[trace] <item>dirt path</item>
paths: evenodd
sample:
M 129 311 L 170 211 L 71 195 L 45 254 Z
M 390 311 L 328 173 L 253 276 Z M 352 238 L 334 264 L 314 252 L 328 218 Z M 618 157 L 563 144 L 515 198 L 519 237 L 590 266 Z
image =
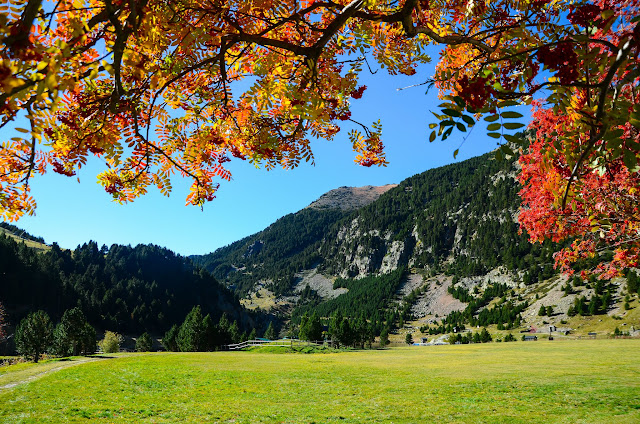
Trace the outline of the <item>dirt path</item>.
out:
M 93 357 L 83 357 L 47 363 L 35 365 L 31 367 L 2 374 L 0 374 L 0 391 L 10 389 L 29 382 L 36 380 L 56 371 L 85 363 L 109 359 L 114 357 L 100 356 Z

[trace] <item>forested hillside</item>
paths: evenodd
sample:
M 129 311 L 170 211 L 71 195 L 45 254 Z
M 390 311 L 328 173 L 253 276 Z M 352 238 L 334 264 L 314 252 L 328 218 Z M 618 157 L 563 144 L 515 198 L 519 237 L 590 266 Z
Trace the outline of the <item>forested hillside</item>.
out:
M 519 185 L 515 180 L 515 160 L 497 161 L 490 153 L 458 163 L 427 171 L 403 181 L 400 185 L 381 196 L 379 200 L 361 209 L 347 220 L 334 227 L 321 246 L 321 255 L 325 259 L 323 266 L 329 274 L 353 277 L 389 271 L 403 265 L 429 269 L 433 273 L 445 272 L 461 276 L 479 275 L 501 265 L 511 269 L 528 270 L 533 281 L 546 269 L 551 272 L 553 250 L 551 244 L 542 245 L 529 243 L 525 234 L 521 234 L 515 217 L 520 204 Z
M 286 324 L 293 335 L 328 324 L 328 335 L 343 344 L 369 344 L 374 337 L 401 330 L 407 321 L 419 320 L 418 326 L 424 334 L 448 333 L 468 325 L 497 325 L 497 329 L 512 330 L 533 316 L 565 322 L 575 316 L 606 314 L 623 305 L 627 312 L 638 285 L 632 272 L 625 294 L 621 282 L 606 284 L 574 277 L 570 283 L 554 277 L 552 253 L 558 249 L 550 243 L 532 245 L 520 231 L 516 218 L 520 202 L 515 160 L 496 161 L 491 154 L 414 175 L 358 210 L 340 207 L 340 201 L 330 203 L 336 207 L 309 208 L 283 217 L 264 230 L 207 255 L 184 258 L 167 249 L 152 245 L 100 247 L 93 241 L 71 250 L 62 250 L 55 244 L 37 250 L 0 233 L 0 299 L 15 322 L 31 311 L 42 308 L 56 320 L 68 309 L 78 306 L 98 329 L 138 334 L 147 331 L 159 334 L 180 323 L 196 304 L 201 317 L 209 314 L 213 325 L 226 313 L 221 326 L 230 336 L 217 341 L 216 346 L 240 340 L 242 333 L 262 334 L 274 316 L 245 310 L 239 299 L 249 308 L 270 310 L 269 301 L 280 318 L 270 328 Z M 5 229 L 15 234 L 19 228 L 5 225 Z M 168 331 L 176 337 L 177 326 Z M 28 235 L 30 243 L 38 238 Z
M 78 306 L 82 309 L 90 323 L 101 329 L 137 334 L 148 331 L 158 334 L 181 322 L 194 305 L 201 305 L 203 312 L 211 315 L 216 323 L 224 312 L 233 320 L 237 320 L 246 329 L 253 325 L 253 318 L 239 305 L 237 297 L 226 288 L 219 284 L 210 273 L 192 264 L 190 260 L 167 249 L 152 245 L 139 245 L 135 247 L 116 245 L 99 247 L 95 242 L 88 242 L 72 250 L 62 250 L 54 243 L 48 251 L 41 253 L 0 233 L 0 299 L 11 314 L 11 321 L 15 323 L 30 311 L 42 309 L 58 320 L 65 310 Z
M 218 278 L 244 296 L 258 283 L 267 281 L 271 290 L 279 295 L 289 293 L 299 281 L 298 273 L 316 266 L 325 275 L 349 278 L 388 273 L 403 266 L 422 268 L 433 274 L 444 272 L 460 276 L 471 276 L 485 273 L 498 266 L 523 271 L 527 281 L 537 281 L 538 277 L 552 275 L 552 245 L 529 244 L 525 235 L 520 233 L 515 217 L 520 201 L 518 196 L 519 186 L 515 179 L 515 160 L 497 161 L 489 154 L 462 162 L 431 170 L 407 179 L 370 204 L 350 213 L 343 212 L 339 209 L 303 210 L 280 219 L 263 231 L 204 256 L 193 257 L 194 261 L 204 266 Z
M 323 260 L 319 253 L 320 242 L 326 238 L 329 228 L 346 214 L 338 208 L 325 210 L 317 209 L 304 209 L 296 213 L 284 216 L 263 231 L 238 241 L 207 255 L 190 257 L 193 261 L 210 271 L 219 279 L 242 295 L 246 294 L 260 281 L 267 280 L 271 282 L 271 288 L 278 293 L 283 293 L 289 290 L 295 281 L 295 273 L 312 267 Z

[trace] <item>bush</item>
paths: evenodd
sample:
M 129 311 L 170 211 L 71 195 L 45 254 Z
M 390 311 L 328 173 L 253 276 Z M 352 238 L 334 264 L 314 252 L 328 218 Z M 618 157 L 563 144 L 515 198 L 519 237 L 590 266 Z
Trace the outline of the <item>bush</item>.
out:
M 516 338 L 512 335 L 514 334 L 508 333 L 504 338 L 504 342 L 511 342 L 516 341 Z
M 41 310 L 29 314 L 29 315 L 20 322 L 16 330 L 15 339 L 16 348 L 18 352 L 27 358 L 32 360 L 37 363 L 41 354 L 45 352 L 52 340 L 53 330 L 53 325 L 47 313 Z
M 123 340 L 122 336 L 114 332 L 106 331 L 103 339 L 99 343 L 100 348 L 103 353 L 115 353 L 119 352 L 121 344 Z
M 136 341 L 135 348 L 137 352 L 148 352 L 152 350 L 152 347 L 153 343 L 151 337 L 148 333 L 144 332 Z

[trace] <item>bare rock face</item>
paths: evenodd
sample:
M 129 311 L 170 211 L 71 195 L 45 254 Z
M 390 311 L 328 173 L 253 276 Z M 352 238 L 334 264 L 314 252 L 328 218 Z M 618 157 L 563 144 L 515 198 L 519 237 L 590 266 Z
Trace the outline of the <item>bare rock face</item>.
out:
M 317 200 L 311 203 L 307 208 L 316 209 L 340 209 L 345 211 L 354 210 L 367 205 L 375 201 L 385 192 L 397 186 L 397 184 L 388 184 L 383 186 L 346 187 L 342 187 L 330 191 L 324 194 Z

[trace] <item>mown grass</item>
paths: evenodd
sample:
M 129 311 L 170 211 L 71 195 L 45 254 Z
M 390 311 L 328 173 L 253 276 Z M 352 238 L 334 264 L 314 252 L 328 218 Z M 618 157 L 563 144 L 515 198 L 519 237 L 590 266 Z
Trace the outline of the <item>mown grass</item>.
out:
M 314 355 L 257 353 L 253 352 L 133 354 L 115 359 L 92 362 L 61 370 L 20 386 L 0 391 L 0 423 L 54 423 L 61 422 L 210 423 L 378 423 L 482 422 L 493 423 L 640 423 L 640 340 L 582 341 L 542 342 L 397 348 L 388 350 L 333 353 Z

